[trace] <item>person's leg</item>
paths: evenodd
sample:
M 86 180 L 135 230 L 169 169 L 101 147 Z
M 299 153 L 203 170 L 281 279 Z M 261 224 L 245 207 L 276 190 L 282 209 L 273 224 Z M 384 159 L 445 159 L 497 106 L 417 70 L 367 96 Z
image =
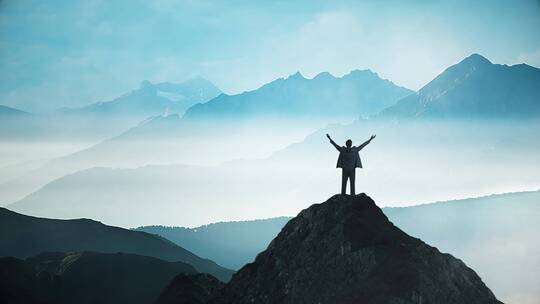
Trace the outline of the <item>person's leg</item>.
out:
M 350 183 L 351 195 L 355 195 L 355 169 L 353 169 L 350 173 L 349 177 L 350 179 Z
M 347 175 L 347 174 L 345 169 L 342 169 L 342 179 L 341 194 L 344 195 L 346 194 Z

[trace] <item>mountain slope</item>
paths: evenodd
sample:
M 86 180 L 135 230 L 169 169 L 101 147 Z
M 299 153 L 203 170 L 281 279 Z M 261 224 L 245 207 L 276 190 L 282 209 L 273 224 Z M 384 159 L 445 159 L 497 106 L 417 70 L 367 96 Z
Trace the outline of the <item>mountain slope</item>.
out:
M 22 303 L 27 304 L 53 304 L 60 303 L 61 296 L 56 283 L 53 277 L 47 274 L 42 275 L 36 274 L 35 269 L 23 260 L 12 257 L 4 257 L 0 259 L 0 302 L 8 304 Z
M 194 228 L 155 226 L 146 226 L 140 227 L 135 230 L 159 235 L 179 245 L 200 256 L 208 258 L 228 268 L 235 269 L 239 269 L 248 262 L 252 262 L 256 254 L 265 248 L 271 239 L 277 235 L 277 234 L 290 218 L 288 217 L 275 218 L 249 221 L 223 222 L 211 224 Z
M 0 105 L 0 140 L 4 141 L 11 140 L 20 140 L 24 136 L 29 133 L 35 132 L 35 115 L 31 114 L 27 112 L 10 107 L 2 105 Z
M 111 116 L 127 116 L 134 115 L 144 118 L 151 116 L 160 115 L 166 113 L 182 113 L 188 108 L 196 103 L 205 102 L 221 94 L 220 90 L 207 80 L 202 78 L 196 78 L 180 83 L 170 83 L 168 82 L 153 84 L 146 80 L 142 82 L 140 88 L 113 100 L 104 102 L 100 102 L 79 108 L 65 109 L 61 112 L 68 114 L 91 115 L 106 117 Z
M 408 233 L 414 235 L 444 251 L 449 252 L 462 258 L 467 264 L 475 269 L 498 297 L 506 303 L 535 304 L 540 297 L 540 274 L 536 270 L 540 262 L 540 243 L 537 238 L 540 230 L 540 191 L 531 191 L 495 195 L 398 208 L 384 208 L 383 210 L 394 224 Z
M 540 69 L 524 64 L 520 64 L 511 66 L 495 64 L 478 54 L 473 54 L 457 64 L 450 67 L 418 91 L 418 93 L 404 98 L 395 105 L 383 110 L 380 116 L 385 117 L 391 117 L 412 118 L 416 117 L 431 118 L 451 117 L 456 118 L 527 118 L 540 116 Z
M 196 274 L 195 270 L 191 265 L 179 262 L 168 262 L 151 257 L 119 253 L 112 254 L 89 252 L 79 253 L 45 253 L 29 258 L 24 261 L 12 258 L 0 258 L 0 269 L 15 267 L 14 271 L 9 271 L 3 277 L 2 288 L 11 288 L 11 294 L 0 293 L 0 302 L 5 303 L 15 303 L 15 297 L 26 297 L 25 303 L 37 303 L 41 302 L 58 303 L 150 303 L 155 300 L 165 286 L 178 274 Z M 29 278 L 25 280 L 19 279 L 23 274 Z
M 194 275 L 178 274 L 163 291 L 160 295 L 155 304 L 203 304 L 208 302 L 224 285 L 224 284 L 210 275 L 204 274 L 196 274 Z
M 197 103 L 205 102 L 221 94 L 220 90 L 209 81 L 199 77 L 180 83 L 174 83 L 166 82 L 153 84 L 148 81 L 143 81 L 140 87 L 113 100 L 94 103 L 86 106 L 75 108 L 64 108 L 48 114 L 30 114 L 0 105 L 0 138 L 16 140 L 35 140 L 42 143 L 44 139 L 53 140 L 67 140 L 74 141 L 89 140 L 92 144 L 117 135 L 136 125 L 142 121 L 152 116 L 174 114 L 183 114 L 186 109 Z
M 213 303 L 421 303 L 500 303 L 473 270 L 451 255 L 442 253 L 418 239 L 411 237 L 395 227 L 369 197 L 362 194 L 354 197 L 336 195 L 324 203 L 311 206 L 289 222 L 272 242 L 267 249 L 259 254 L 254 263 L 248 264 L 236 273 Z
M 155 257 L 166 261 L 177 262 L 177 261 L 191 264 L 197 271 L 210 273 L 222 280 L 227 280 L 233 272 L 220 266 L 209 260 L 203 259 L 185 249 L 155 235 L 104 225 L 98 222 L 86 219 L 68 220 L 60 220 L 31 217 L 16 213 L 0 207 L 0 256 L 10 256 L 24 258 L 38 254 L 45 251 L 57 252 L 92 251 L 108 253 L 122 252 Z
M 281 78 L 265 85 L 256 90 L 236 95 L 221 95 L 206 103 L 195 105 L 186 111 L 185 119 L 211 119 L 250 118 L 261 116 L 276 117 L 286 116 L 295 117 L 347 117 L 356 118 L 360 116 L 374 114 L 393 104 L 398 100 L 413 93 L 411 90 L 398 86 L 387 80 L 382 79 L 376 74 L 368 70 L 355 70 L 341 78 L 335 77 L 326 72 L 318 75 L 312 79 L 306 79 L 299 72 L 285 79 Z

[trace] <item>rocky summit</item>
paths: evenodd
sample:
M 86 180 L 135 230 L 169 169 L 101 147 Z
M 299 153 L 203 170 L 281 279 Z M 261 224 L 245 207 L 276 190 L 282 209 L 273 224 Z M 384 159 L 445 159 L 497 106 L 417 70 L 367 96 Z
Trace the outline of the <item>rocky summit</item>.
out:
M 219 290 L 209 303 L 310 303 L 397 303 L 460 303 L 500 303 L 477 274 L 460 260 L 408 235 L 392 224 L 369 196 L 361 194 L 356 196 L 338 195 L 331 197 L 327 202 L 313 205 L 288 222 L 279 234 L 270 244 L 267 249 L 259 254 L 253 263 L 248 264 L 238 271 L 229 283 Z

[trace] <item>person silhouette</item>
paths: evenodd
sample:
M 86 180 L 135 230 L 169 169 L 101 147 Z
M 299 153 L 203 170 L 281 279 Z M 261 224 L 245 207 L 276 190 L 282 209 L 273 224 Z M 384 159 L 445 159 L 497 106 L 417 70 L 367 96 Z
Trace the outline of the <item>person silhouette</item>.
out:
M 377 135 L 372 135 L 371 138 L 362 144 L 356 147 L 352 145 L 352 140 L 348 139 L 346 142 L 346 146 L 340 146 L 335 143 L 331 138 L 329 134 L 326 134 L 327 138 L 329 139 L 331 144 L 340 152 L 337 163 L 336 168 L 342 168 L 342 179 L 341 194 L 344 195 L 346 194 L 346 190 L 347 180 L 350 180 L 350 189 L 351 195 L 355 195 L 355 168 L 362 168 L 362 164 L 359 155 L 359 151 L 369 144 Z

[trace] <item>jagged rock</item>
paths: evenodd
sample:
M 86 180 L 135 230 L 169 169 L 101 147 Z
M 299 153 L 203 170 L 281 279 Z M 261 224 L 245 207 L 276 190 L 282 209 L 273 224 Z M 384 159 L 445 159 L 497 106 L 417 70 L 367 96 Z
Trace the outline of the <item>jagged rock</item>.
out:
M 210 303 L 310 303 L 424 303 L 500 303 L 475 272 L 458 259 L 443 253 L 395 227 L 368 196 L 362 194 L 357 196 L 336 195 L 324 203 L 314 205 L 304 210 L 287 224 L 266 250 L 260 253 L 254 262 L 244 266 Z

